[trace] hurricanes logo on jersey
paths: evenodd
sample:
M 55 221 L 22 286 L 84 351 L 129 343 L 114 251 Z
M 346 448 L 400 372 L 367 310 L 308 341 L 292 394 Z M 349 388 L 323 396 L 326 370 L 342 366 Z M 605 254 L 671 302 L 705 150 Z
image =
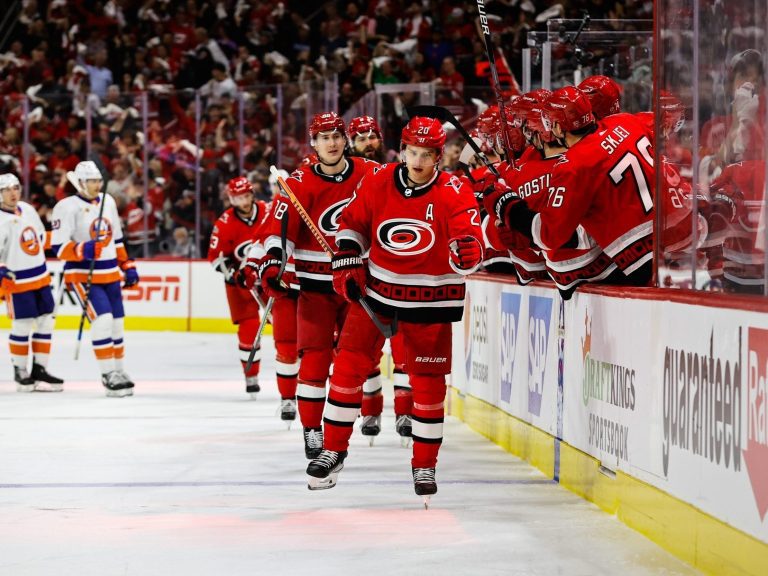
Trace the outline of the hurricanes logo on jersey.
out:
M 249 249 L 252 244 L 252 240 L 248 240 L 243 242 L 236 247 L 234 251 L 234 256 L 237 260 L 241 262 L 245 260 L 247 256 Z
M 345 206 L 349 203 L 351 199 L 345 199 L 328 207 L 322 214 L 319 219 L 318 225 L 321 231 L 326 235 L 333 236 L 338 230 L 341 213 Z
M 33 256 L 38 254 L 40 250 L 40 244 L 35 230 L 31 226 L 27 226 L 22 231 L 20 235 L 20 246 L 23 252 L 28 255 Z
M 394 254 L 406 256 L 420 254 L 430 250 L 435 242 L 435 234 L 430 224 L 414 219 L 402 218 L 386 220 L 379 225 L 377 232 L 378 240 L 384 249 Z
M 91 224 L 89 228 L 89 235 L 92 240 L 99 240 L 105 247 L 112 240 L 112 229 L 111 222 L 106 218 L 102 218 L 100 221 L 97 217 Z

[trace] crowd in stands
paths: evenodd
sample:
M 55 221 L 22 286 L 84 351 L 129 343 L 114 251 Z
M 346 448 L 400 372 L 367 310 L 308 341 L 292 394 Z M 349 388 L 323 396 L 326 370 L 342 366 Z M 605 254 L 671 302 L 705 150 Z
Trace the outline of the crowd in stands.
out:
M 474 0 L 366 0 L 327 2 L 243 0 L 22 0 L 21 9 L 0 50 L 0 169 L 23 175 L 26 161 L 30 196 L 46 223 L 55 200 L 73 192 L 65 173 L 89 153 L 98 155 L 111 174 L 108 190 L 118 201 L 132 255 L 159 253 L 200 257 L 198 246 L 206 246 L 211 224 L 224 207 L 223 184 L 243 167 L 253 182 L 267 195 L 268 168 L 281 145 L 286 168 L 299 161 L 306 149 L 304 111 L 310 89 L 325 78 L 338 77 L 340 112 L 344 111 L 375 84 L 432 81 L 439 87 L 438 104 L 462 104 L 465 85 L 489 85 L 484 47 L 477 31 L 477 6 Z M 593 18 L 651 18 L 651 0 L 489 0 L 485 5 L 499 46 L 500 68 L 511 78 L 518 75 L 528 30 L 543 29 L 549 17 L 579 18 L 585 8 Z M 282 142 L 277 142 L 276 84 L 283 85 Z M 193 238 L 198 207 L 202 238 Z M 25 123 L 28 128 L 28 155 L 24 155 Z M 197 156 L 201 156 L 201 174 L 194 170 Z M 197 144 L 196 114 L 201 128 Z M 201 193 L 199 208 L 195 201 L 197 188 Z M 246 129 L 239 135 L 240 116 Z

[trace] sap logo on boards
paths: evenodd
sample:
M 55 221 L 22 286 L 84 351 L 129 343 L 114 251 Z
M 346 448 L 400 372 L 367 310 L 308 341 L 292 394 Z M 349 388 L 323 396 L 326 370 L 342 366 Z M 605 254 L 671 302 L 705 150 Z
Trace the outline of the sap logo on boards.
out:
M 510 403 L 517 344 L 521 295 L 512 293 L 501 293 L 501 335 L 500 358 L 500 399 L 506 402 Z
M 529 301 L 528 344 L 528 412 L 539 417 L 544 388 L 546 364 L 548 350 L 549 334 L 553 302 L 552 297 L 541 297 L 531 295 Z

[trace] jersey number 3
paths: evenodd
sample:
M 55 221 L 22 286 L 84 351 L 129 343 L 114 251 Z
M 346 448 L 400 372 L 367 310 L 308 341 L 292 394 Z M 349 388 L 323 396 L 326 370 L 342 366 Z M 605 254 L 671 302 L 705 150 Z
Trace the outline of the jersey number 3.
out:
M 631 170 L 637 185 L 637 189 L 641 199 L 645 213 L 649 213 L 653 208 L 653 197 L 647 180 L 641 166 L 640 160 L 636 154 L 630 151 L 626 153 L 610 171 L 609 175 L 613 182 L 617 185 L 623 181 L 627 174 L 628 170 Z M 652 155 L 650 150 L 651 144 L 648 138 L 645 136 L 638 141 L 636 146 L 638 152 L 652 168 L 654 164 Z

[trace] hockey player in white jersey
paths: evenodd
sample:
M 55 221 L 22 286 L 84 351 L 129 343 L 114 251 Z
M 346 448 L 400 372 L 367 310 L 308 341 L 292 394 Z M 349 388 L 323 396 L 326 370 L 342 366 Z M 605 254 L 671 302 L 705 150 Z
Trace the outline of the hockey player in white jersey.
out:
M 53 212 L 52 250 L 64 261 L 64 280 L 84 306 L 91 262 L 95 260 L 92 282 L 87 302 L 87 314 L 91 324 L 92 343 L 108 397 L 132 396 L 134 384 L 123 369 L 124 345 L 124 313 L 120 281 L 123 276 L 126 288 L 138 284 L 139 278 L 133 261 L 128 258 L 123 242 L 123 235 L 120 220 L 114 199 L 108 194 L 100 194 L 103 183 L 101 173 L 93 161 L 79 162 L 73 172 L 68 172 L 67 177 L 76 189 L 78 194 L 66 198 L 57 203 Z M 105 202 L 102 218 L 98 220 L 101 201 Z
M 50 277 L 45 258 L 46 231 L 34 207 L 20 200 L 21 194 L 20 182 L 14 174 L 0 174 L 0 287 L 7 302 L 8 313 L 11 319 L 9 346 L 18 391 L 24 392 L 39 391 L 62 391 L 63 380 L 48 373 L 47 369 L 54 321 L 54 300 L 50 285 Z M 33 355 L 31 373 L 28 366 L 30 336 Z

